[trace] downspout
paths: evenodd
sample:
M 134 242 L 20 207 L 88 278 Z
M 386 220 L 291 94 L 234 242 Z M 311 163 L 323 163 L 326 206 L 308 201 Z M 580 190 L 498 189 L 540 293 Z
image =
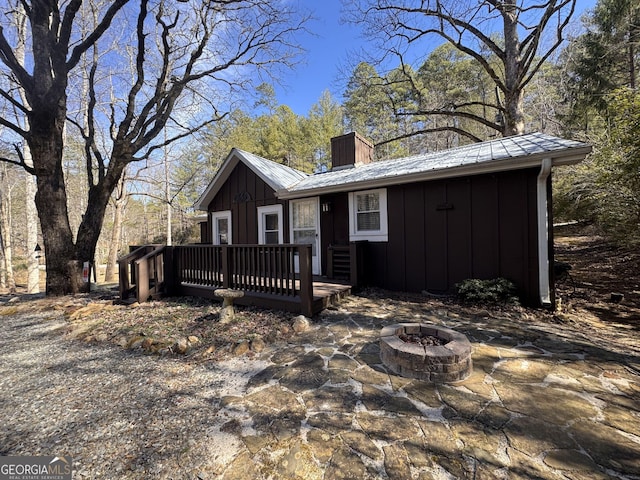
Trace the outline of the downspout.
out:
M 539 286 L 539 296 L 542 306 L 551 306 L 551 299 L 549 267 L 549 249 L 548 245 L 549 239 L 548 213 L 547 196 L 547 181 L 551 172 L 552 162 L 552 158 L 544 158 L 541 165 L 541 169 L 537 178 L 537 208 L 538 254 Z

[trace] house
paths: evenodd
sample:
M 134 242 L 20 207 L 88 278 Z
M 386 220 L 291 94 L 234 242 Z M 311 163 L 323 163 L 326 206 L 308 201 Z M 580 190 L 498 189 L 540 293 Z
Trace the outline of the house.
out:
M 332 139 L 332 171 L 311 175 L 234 148 L 195 205 L 208 213 L 208 220 L 201 225 L 202 243 L 217 244 L 312 244 L 312 273 L 329 277 L 345 276 L 354 283 L 399 291 L 451 293 L 458 282 L 468 278 L 486 279 L 504 277 L 516 283 L 524 303 L 531 305 L 553 305 L 553 267 L 551 170 L 554 166 L 571 165 L 582 161 L 591 150 L 590 145 L 538 133 L 502 138 L 441 151 L 373 163 L 373 145 L 355 132 Z

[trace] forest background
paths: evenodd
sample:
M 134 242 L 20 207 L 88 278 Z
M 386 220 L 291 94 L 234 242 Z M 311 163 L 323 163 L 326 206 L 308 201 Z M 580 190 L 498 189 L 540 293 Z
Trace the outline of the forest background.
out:
M 501 53 L 508 51 L 509 39 L 496 34 L 483 37 L 486 42 L 466 51 L 440 31 L 441 44 L 424 55 L 409 57 L 390 34 L 404 23 L 382 32 L 371 27 L 384 24 L 379 16 L 365 14 L 375 2 L 353 1 L 345 16 L 346 21 L 361 25 L 379 45 L 357 55 L 344 66 L 337 97 L 327 89 L 305 115 L 296 114 L 289 106 L 277 102 L 274 86 L 278 72 L 268 81 L 237 89 L 241 94 L 214 115 L 216 120 L 190 132 L 188 141 L 163 142 L 144 161 L 129 165 L 110 198 L 95 251 L 95 263 L 107 265 L 106 279 L 113 281 L 115 259 L 134 244 L 198 242 L 201 214 L 192 207 L 233 146 L 310 173 L 330 169 L 330 139 L 345 132 L 357 131 L 376 144 L 375 159 L 391 159 L 489 139 L 505 134 L 510 113 L 492 71 L 509 78 Z M 640 62 L 640 6 L 634 0 L 601 0 L 580 18 L 563 17 L 555 10 L 558 26 L 565 21 L 562 41 L 547 48 L 548 57 L 534 50 L 530 60 L 535 68 L 522 91 L 522 131 L 536 131 L 589 142 L 594 151 L 583 164 L 553 172 L 555 221 L 578 221 L 592 224 L 597 232 L 620 244 L 635 245 L 640 241 L 640 95 L 636 86 Z M 12 289 L 27 282 L 26 275 L 32 262 L 43 264 L 44 251 L 35 248 L 33 230 L 39 228 L 28 205 L 34 195 L 33 176 L 18 165 L 22 160 L 14 139 L 0 126 L 0 156 L 13 162 L 0 162 L 0 288 Z M 83 221 L 91 180 L 87 165 L 86 134 L 70 115 L 64 136 L 63 164 L 69 222 L 75 233 Z M 394 22 L 409 13 L 399 0 L 393 13 Z M 490 8 L 502 2 L 486 1 L 488 22 L 495 21 Z M 166 139 L 173 134 L 167 127 L 159 137 Z M 543 7 L 572 2 L 540 2 Z M 6 102 L 1 116 L 10 115 Z M 460 27 L 468 33 L 472 24 Z

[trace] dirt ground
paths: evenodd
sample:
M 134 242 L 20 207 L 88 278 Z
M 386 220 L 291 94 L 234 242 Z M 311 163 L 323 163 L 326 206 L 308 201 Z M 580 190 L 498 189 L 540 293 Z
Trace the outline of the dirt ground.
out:
M 569 226 L 556 229 L 555 250 L 555 258 L 557 262 L 565 262 L 571 266 L 568 275 L 561 275 L 556 282 L 559 313 L 571 316 L 586 316 L 594 320 L 625 325 L 629 328 L 640 329 L 640 253 L 637 249 L 618 247 L 607 242 L 600 236 L 593 234 L 588 227 Z

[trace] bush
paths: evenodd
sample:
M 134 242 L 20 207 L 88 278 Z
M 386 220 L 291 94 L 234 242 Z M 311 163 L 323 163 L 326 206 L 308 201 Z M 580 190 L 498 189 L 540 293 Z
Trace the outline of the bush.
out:
M 517 305 L 520 303 L 517 294 L 516 286 L 509 280 L 501 278 L 487 280 L 473 279 L 467 279 L 455 285 L 458 297 L 464 301 L 473 303 L 494 304 L 512 304 Z

